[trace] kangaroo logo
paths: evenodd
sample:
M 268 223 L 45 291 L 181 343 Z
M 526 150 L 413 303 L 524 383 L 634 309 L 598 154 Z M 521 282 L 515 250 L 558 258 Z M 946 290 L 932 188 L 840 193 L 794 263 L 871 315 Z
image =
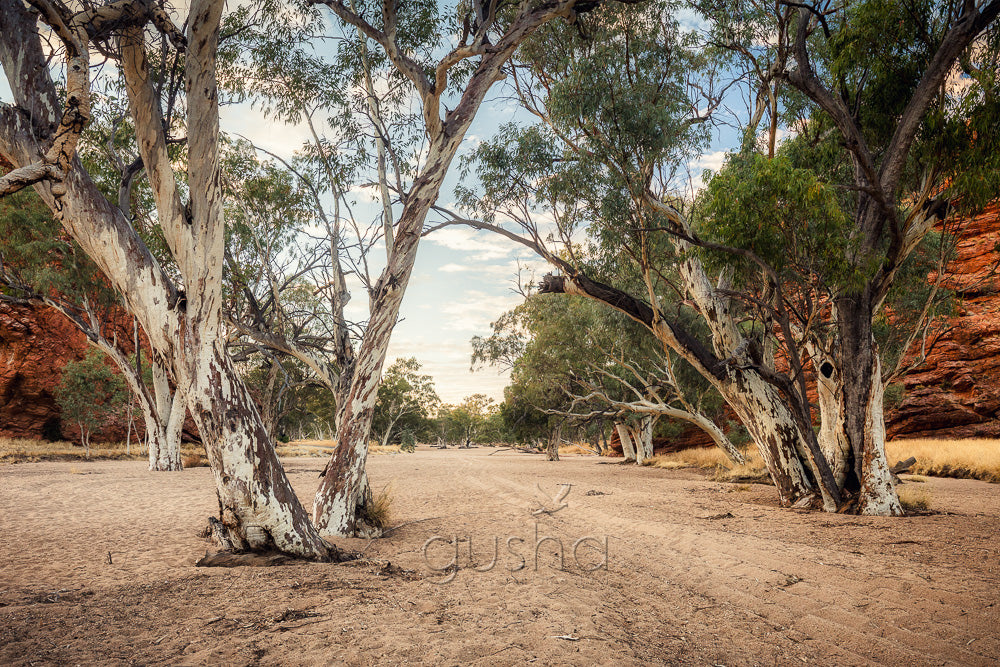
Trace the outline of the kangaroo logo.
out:
M 540 484 L 536 484 L 539 492 L 540 507 L 530 512 L 534 516 L 539 516 L 542 514 L 547 514 L 551 515 L 569 506 L 564 501 L 571 491 L 572 484 L 561 484 L 559 490 L 555 496 L 549 496 L 548 493 L 541 488 Z

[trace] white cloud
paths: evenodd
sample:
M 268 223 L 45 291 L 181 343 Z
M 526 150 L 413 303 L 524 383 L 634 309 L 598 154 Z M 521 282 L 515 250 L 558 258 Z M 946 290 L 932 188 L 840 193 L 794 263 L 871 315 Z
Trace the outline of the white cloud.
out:
M 289 125 L 267 118 L 264 113 L 248 104 L 226 105 L 220 109 L 220 127 L 224 131 L 242 135 L 257 145 L 286 159 L 291 158 L 294 152 L 310 139 L 310 133 L 304 125 Z
M 724 165 L 726 157 L 731 151 L 726 150 L 718 150 L 704 155 L 692 165 L 690 179 L 689 187 L 692 192 L 700 191 L 704 187 L 703 172 L 707 169 L 716 172 Z
M 507 240 L 500 236 L 489 232 L 477 232 L 471 229 L 459 227 L 447 227 L 434 232 L 427 237 L 429 241 L 447 248 L 469 254 L 469 259 L 476 261 L 488 261 L 508 257 L 514 249 L 518 247 L 514 242 Z
M 447 317 L 445 323 L 450 332 L 468 332 L 472 334 L 488 333 L 490 322 L 502 313 L 514 307 L 524 298 L 519 295 L 511 292 L 504 294 L 490 294 L 477 290 L 466 290 L 463 295 L 465 299 L 461 301 L 451 301 L 442 305 L 439 312 Z
M 438 267 L 438 271 L 449 273 L 456 273 L 470 271 L 474 267 L 452 263 L 449 263 Z

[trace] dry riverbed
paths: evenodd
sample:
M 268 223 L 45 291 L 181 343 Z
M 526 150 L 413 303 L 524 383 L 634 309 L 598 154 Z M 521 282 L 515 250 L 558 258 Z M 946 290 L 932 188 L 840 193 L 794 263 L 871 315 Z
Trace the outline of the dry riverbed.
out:
M 548 463 L 540 456 L 482 448 L 372 457 L 368 468 L 375 490 L 391 486 L 395 531 L 382 541 L 338 540 L 338 545 L 365 552 L 363 561 L 337 565 L 299 563 L 269 568 L 196 568 L 193 563 L 210 545 L 198 535 L 216 506 L 209 469 L 197 468 L 177 473 L 148 473 L 141 461 L 53 462 L 0 465 L 0 664 L 384 664 L 838 664 L 995 664 L 1000 658 L 1000 485 L 968 480 L 930 479 L 922 485 L 938 513 L 891 520 L 779 510 L 773 487 L 714 483 L 694 471 L 627 467 L 586 455 Z M 286 459 L 290 479 L 308 507 L 322 459 Z

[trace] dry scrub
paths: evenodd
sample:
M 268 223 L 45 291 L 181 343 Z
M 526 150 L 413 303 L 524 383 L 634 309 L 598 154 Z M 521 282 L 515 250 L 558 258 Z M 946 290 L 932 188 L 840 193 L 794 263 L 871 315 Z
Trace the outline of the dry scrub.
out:
M 48 461 L 65 461 L 86 460 L 85 450 L 80 444 L 66 441 L 52 442 L 41 440 L 0 438 L 0 463 L 18 463 Z M 100 460 L 141 460 L 145 458 L 137 443 L 132 444 L 131 453 L 126 453 L 125 443 L 98 443 L 91 446 L 89 459 Z
M 1000 441 L 980 439 L 960 440 L 926 439 L 898 440 L 887 443 L 887 454 L 890 464 L 912 457 L 917 459 L 916 464 L 910 469 L 911 473 L 930 476 L 977 479 L 1000 484 Z
M 909 472 L 914 474 L 931 476 L 976 479 L 1000 484 L 1000 440 L 941 440 L 923 439 L 919 440 L 898 440 L 887 443 L 886 452 L 890 465 L 913 456 L 918 460 Z M 752 449 L 745 452 L 748 460 L 745 465 L 736 466 L 717 448 L 697 448 L 655 456 L 646 465 L 666 469 L 693 468 L 714 470 L 713 481 L 743 482 L 748 481 L 766 481 L 767 472 L 757 453 Z
M 690 468 L 713 470 L 711 480 L 722 482 L 756 482 L 769 483 L 768 473 L 758 454 L 753 450 L 744 451 L 747 462 L 741 465 L 736 465 L 717 447 L 709 448 L 694 448 L 656 456 L 648 460 L 645 464 L 654 467 L 667 469 Z
M 573 444 L 561 445 L 558 449 L 560 456 L 565 455 L 583 455 L 590 456 L 597 455 L 597 452 L 593 449 L 585 445 Z
M 924 511 L 931 509 L 931 494 L 927 489 L 906 484 L 897 486 L 897 491 L 900 502 L 902 506 L 907 512 Z

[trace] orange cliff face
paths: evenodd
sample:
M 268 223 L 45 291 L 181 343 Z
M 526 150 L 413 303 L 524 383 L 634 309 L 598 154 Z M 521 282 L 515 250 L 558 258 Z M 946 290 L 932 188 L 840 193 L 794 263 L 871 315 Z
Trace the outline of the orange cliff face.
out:
M 59 312 L 46 306 L 13 304 L 0 301 L 0 436 L 76 441 L 80 436 L 77 424 L 61 420 L 55 394 L 64 366 L 69 362 L 84 359 L 90 347 L 85 335 Z M 114 334 L 126 353 L 133 352 L 131 318 L 122 310 L 105 327 L 105 336 Z M 111 418 L 94 436 L 95 441 L 124 441 L 127 427 L 126 415 Z M 144 430 L 141 416 L 136 411 L 133 421 L 141 436 Z
M 950 264 L 943 286 L 955 293 L 958 311 L 945 325 L 946 330 L 931 350 L 925 362 L 908 373 L 903 380 L 903 401 L 887 413 L 887 429 L 890 437 L 938 437 L 947 438 L 1000 437 L 1000 288 L 1000 276 L 996 273 L 1000 258 L 1000 202 L 968 222 L 962 229 L 956 257 Z
M 54 394 L 64 364 L 84 358 L 88 345 L 85 335 L 53 309 L 16 305 L 0 302 L 0 436 L 57 439 L 73 437 L 78 433 L 68 424 L 62 426 Z

